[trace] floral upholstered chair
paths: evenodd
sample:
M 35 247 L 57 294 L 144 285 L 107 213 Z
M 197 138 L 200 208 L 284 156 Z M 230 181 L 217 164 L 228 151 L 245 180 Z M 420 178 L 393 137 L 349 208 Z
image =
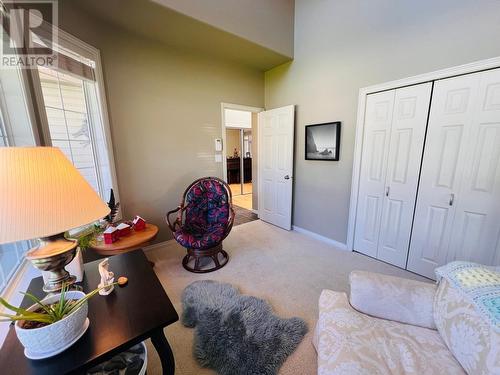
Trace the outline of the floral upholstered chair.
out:
M 175 209 L 167 213 L 166 220 L 176 241 L 187 249 L 187 254 L 183 259 L 182 263 L 185 269 L 191 272 L 202 273 L 214 271 L 223 267 L 227 262 L 229 257 L 222 247 L 222 243 L 232 228 L 235 214 L 232 205 L 232 196 L 229 186 L 219 178 L 213 177 L 204 177 L 193 182 L 185 191 L 180 205 Z M 205 268 L 202 263 L 203 258 L 213 262 L 213 267 Z M 170 215 L 177 213 L 175 221 L 171 222 Z M 194 260 L 194 266 L 190 265 Z
M 500 334 L 449 281 L 442 279 L 439 285 L 362 271 L 353 271 L 350 276 L 350 297 L 346 293 L 323 290 L 319 302 L 319 317 L 313 342 L 318 354 L 318 375 L 384 375 L 388 374 L 399 375 L 409 374 L 416 375 L 489 375 L 500 374 Z

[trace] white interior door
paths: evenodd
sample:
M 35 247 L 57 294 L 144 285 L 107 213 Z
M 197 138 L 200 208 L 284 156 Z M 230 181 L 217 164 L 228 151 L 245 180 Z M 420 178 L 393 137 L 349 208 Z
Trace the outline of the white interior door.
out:
M 362 158 L 361 162 L 360 185 L 358 196 L 358 205 L 356 219 L 354 249 L 369 256 L 376 257 L 379 237 L 383 202 L 385 191 L 385 181 L 394 103 L 395 89 L 389 91 L 368 95 L 366 103 Z
M 394 105 L 388 161 L 382 212 L 381 226 L 378 244 L 377 258 L 402 268 L 406 268 L 416 197 L 424 144 L 432 86 L 431 82 L 395 90 Z
M 472 234 L 458 232 L 459 228 L 453 225 L 458 203 L 462 198 L 459 194 L 464 175 L 465 167 L 474 155 L 477 133 L 480 129 L 479 123 L 476 119 L 478 108 L 478 91 L 482 72 L 438 81 L 435 82 L 420 181 L 408 262 L 408 269 L 431 278 L 435 278 L 434 268 L 447 263 L 449 247 L 452 236 L 463 240 Z M 498 124 L 482 127 L 483 134 L 496 135 Z M 475 226 L 477 231 L 477 216 L 463 214 L 474 222 L 469 229 Z M 482 169 L 482 173 L 491 177 L 492 173 L 487 167 Z M 487 144 L 491 149 L 497 141 L 494 137 Z M 500 91 L 498 91 L 497 101 L 500 106 Z M 495 185 L 490 181 L 489 190 Z M 450 254 L 456 252 L 452 249 Z M 465 207 L 463 202 L 460 207 Z
M 258 151 L 259 161 L 258 165 L 259 175 L 258 181 L 259 213 L 259 218 L 265 221 L 278 226 L 287 230 L 291 230 L 292 193 L 293 153 L 294 135 L 294 105 L 287 106 L 258 113 Z

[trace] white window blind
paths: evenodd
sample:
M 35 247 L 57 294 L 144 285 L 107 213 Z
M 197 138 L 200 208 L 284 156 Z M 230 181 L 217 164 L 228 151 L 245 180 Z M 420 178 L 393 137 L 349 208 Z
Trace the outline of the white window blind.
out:
M 95 61 L 64 47 L 58 46 L 59 67 L 38 67 L 38 78 L 42 98 L 38 99 L 46 116 L 47 124 L 44 134 L 45 143 L 55 147 L 59 147 L 104 201 L 109 198 L 110 191 L 113 187 L 116 195 L 117 189 L 113 185 L 111 157 L 109 153 L 111 147 L 104 128 L 102 111 L 99 94 L 99 86 L 103 83 L 96 80 Z
M 89 183 L 101 196 L 105 197 L 105 193 L 101 188 L 98 176 L 98 165 L 94 150 L 94 144 L 90 126 L 84 84 L 84 80 L 68 74 L 64 74 L 55 70 L 41 67 L 39 71 L 39 75 L 52 146 L 59 147 Z

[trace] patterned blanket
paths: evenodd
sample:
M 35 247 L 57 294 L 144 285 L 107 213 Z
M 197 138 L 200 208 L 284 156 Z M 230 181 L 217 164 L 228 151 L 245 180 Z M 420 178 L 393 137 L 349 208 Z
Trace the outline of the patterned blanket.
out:
M 444 278 L 450 282 L 457 290 L 463 294 L 490 323 L 496 330 L 500 331 L 500 267 L 490 267 L 470 262 L 464 262 L 456 261 L 450 263 L 435 270 L 438 280 Z

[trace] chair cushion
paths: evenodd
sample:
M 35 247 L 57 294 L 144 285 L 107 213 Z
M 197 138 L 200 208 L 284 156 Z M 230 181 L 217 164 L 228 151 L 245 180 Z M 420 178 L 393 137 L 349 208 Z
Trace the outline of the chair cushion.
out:
M 465 374 L 459 363 L 455 360 L 436 330 L 396 322 L 372 317 L 354 310 L 349 303 L 346 294 L 328 290 L 324 290 L 320 296 L 319 307 L 320 311 L 315 340 L 318 354 L 318 375 L 385 375 L 389 374 L 400 375 L 408 374 L 417 375 L 423 374 L 428 375 L 461 375 Z
M 186 209 L 186 219 L 185 223 L 188 225 L 203 226 L 208 226 L 212 224 L 227 224 L 229 217 L 229 201 L 227 192 L 223 185 L 218 181 L 210 179 L 204 179 L 195 184 L 188 192 L 185 199 Z
M 224 236 L 226 227 L 222 224 L 200 225 L 194 223 L 185 225 L 174 233 L 174 237 L 178 243 L 187 248 L 191 248 L 203 250 L 215 246 L 222 241 Z
M 436 329 L 433 314 L 433 304 L 434 298 L 437 288 L 435 284 L 364 271 L 352 271 L 349 276 L 350 284 L 350 303 L 356 310 L 379 318 L 386 319 L 408 324 L 420 326 L 426 328 Z
M 500 333 L 494 330 L 467 299 L 446 280 L 442 279 L 439 285 L 434 301 L 434 317 L 437 328 L 447 346 L 469 375 L 475 375 L 500 374 Z

